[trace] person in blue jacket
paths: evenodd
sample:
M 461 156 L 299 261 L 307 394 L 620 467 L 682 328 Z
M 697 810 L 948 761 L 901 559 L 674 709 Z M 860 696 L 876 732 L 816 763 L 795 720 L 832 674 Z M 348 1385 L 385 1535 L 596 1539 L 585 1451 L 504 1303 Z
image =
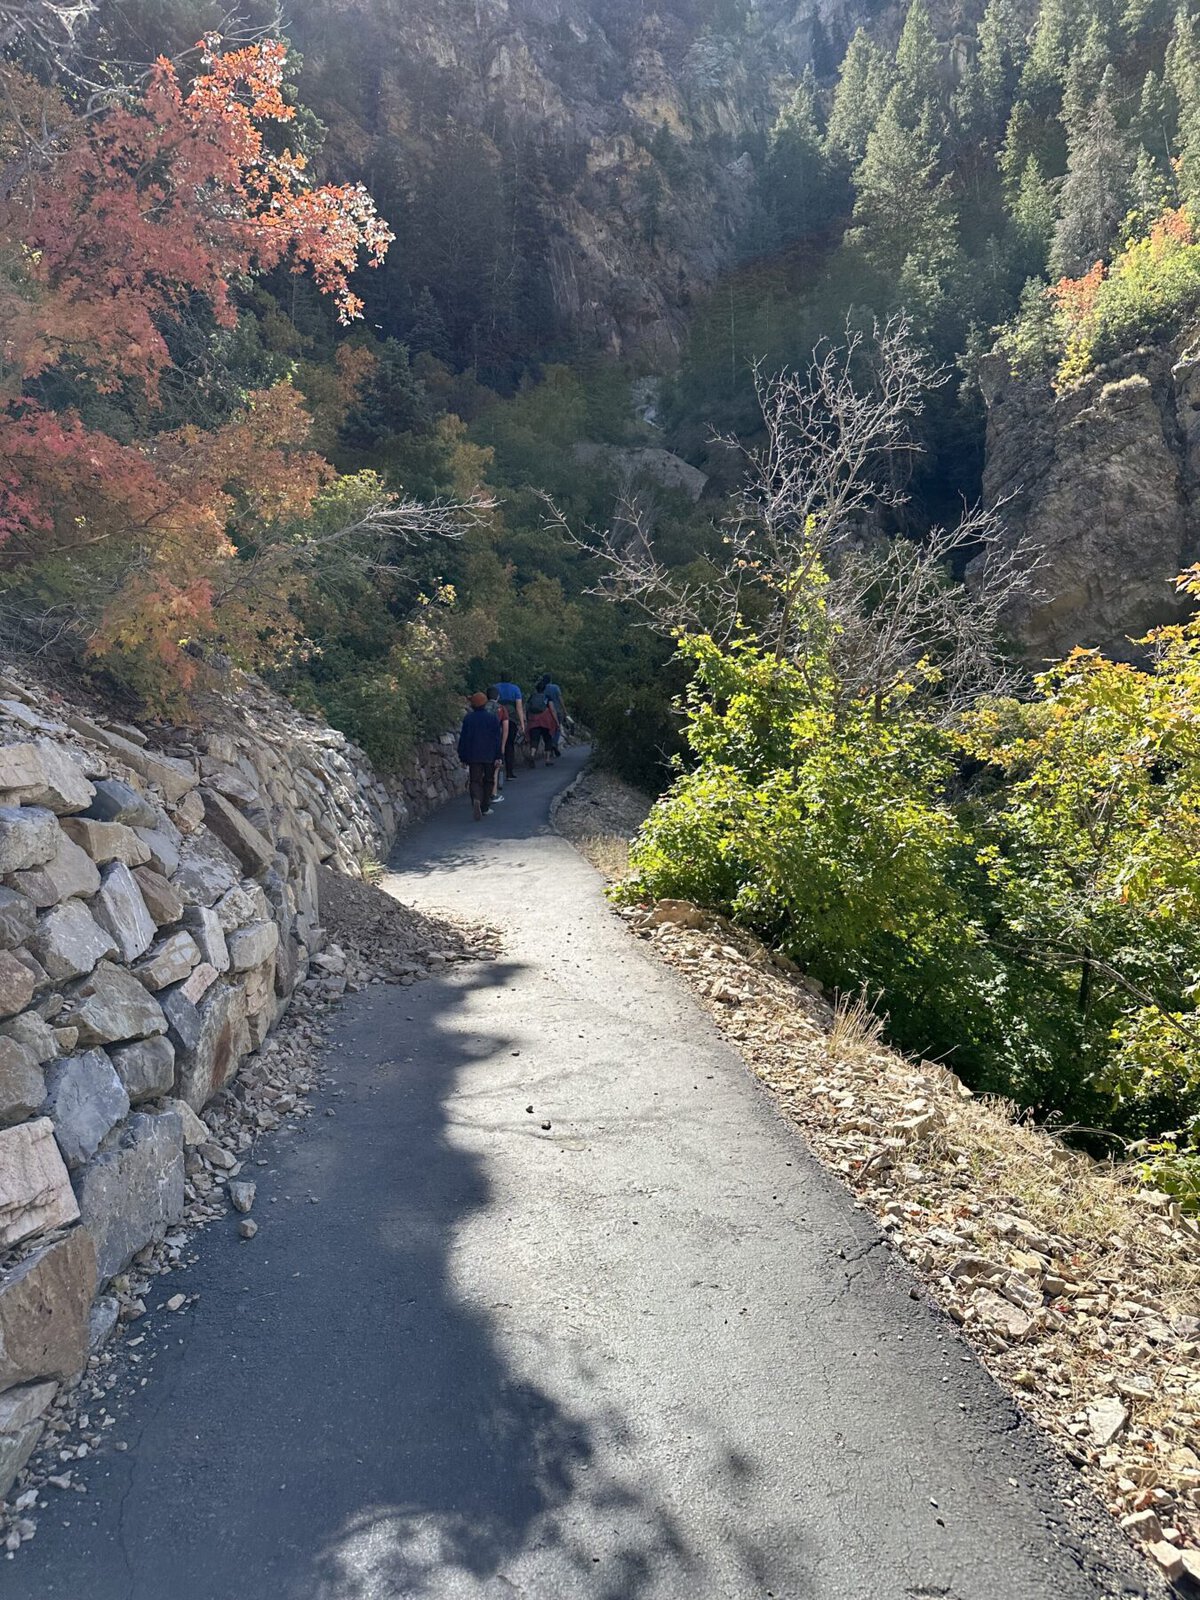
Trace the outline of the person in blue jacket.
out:
M 477 822 L 490 811 L 495 764 L 502 754 L 502 727 L 499 718 L 486 709 L 487 696 L 478 691 L 469 698 L 471 708 L 464 717 L 458 741 L 459 760 L 468 767 L 470 793 L 474 818 Z

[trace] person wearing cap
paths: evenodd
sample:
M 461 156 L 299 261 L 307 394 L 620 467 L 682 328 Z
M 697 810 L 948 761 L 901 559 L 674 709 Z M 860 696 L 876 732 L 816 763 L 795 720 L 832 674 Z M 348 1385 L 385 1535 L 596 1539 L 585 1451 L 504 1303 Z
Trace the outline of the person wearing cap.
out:
M 480 691 L 470 696 L 470 709 L 464 717 L 458 741 L 458 758 L 468 769 L 468 783 L 474 818 L 477 822 L 490 811 L 495 764 L 502 754 L 502 727 L 498 718 L 487 709 L 487 696 Z

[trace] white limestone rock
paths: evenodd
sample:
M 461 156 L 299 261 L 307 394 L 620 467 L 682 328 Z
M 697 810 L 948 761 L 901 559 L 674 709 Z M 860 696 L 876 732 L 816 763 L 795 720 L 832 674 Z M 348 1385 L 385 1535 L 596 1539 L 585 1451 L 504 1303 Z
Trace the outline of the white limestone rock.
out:
M 93 911 L 97 921 L 112 935 L 122 960 L 127 963 L 135 961 L 149 949 L 157 934 L 157 925 L 147 908 L 139 887 L 130 870 L 123 862 L 114 861 L 104 869 L 100 889 L 93 902 Z
M 92 971 L 98 962 L 117 953 L 117 946 L 111 935 L 97 923 L 83 903 L 76 899 L 70 899 L 46 912 L 39 918 L 38 928 L 29 941 L 29 950 L 43 967 L 52 981 L 59 982 L 86 975 Z

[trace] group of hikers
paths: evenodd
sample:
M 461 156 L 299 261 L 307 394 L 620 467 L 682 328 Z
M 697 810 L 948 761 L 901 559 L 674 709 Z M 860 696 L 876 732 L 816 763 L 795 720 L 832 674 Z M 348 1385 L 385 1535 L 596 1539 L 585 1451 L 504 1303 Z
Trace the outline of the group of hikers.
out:
M 527 763 L 534 767 L 541 750 L 546 765 L 560 757 L 563 732 L 567 720 L 561 689 L 548 674 L 541 674 L 528 701 L 510 673 L 504 675 L 501 681 L 471 695 L 459 736 L 458 747 L 459 760 L 468 768 L 468 785 L 475 821 L 481 820 L 502 799 L 505 780 L 514 778 L 518 748 L 523 746 Z

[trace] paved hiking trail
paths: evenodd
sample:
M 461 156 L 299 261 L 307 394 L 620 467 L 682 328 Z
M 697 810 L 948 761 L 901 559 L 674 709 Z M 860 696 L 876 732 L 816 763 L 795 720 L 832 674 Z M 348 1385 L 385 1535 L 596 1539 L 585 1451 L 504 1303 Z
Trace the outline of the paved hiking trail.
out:
M 461 801 L 400 841 L 387 884 L 402 900 L 494 922 L 505 936 L 499 961 L 463 964 L 413 988 L 375 987 L 351 997 L 334 1023 L 334 1079 L 300 1134 L 267 1144 L 251 1245 L 219 1225 L 200 1240 L 200 1261 L 168 1282 L 201 1298 L 178 1318 L 153 1317 L 161 1351 L 115 1432 L 131 1446 L 77 1464 L 89 1496 L 56 1495 L 33 1543 L 0 1569 L 3 1600 L 460 1600 L 749 1600 L 1068 1600 L 1150 1592 L 1118 1532 L 969 1355 L 953 1327 L 916 1299 L 871 1223 L 811 1158 L 691 998 L 610 913 L 593 870 L 547 827 L 548 800 L 581 766 L 577 750 L 553 770 L 519 774 L 503 807 L 476 826 Z

